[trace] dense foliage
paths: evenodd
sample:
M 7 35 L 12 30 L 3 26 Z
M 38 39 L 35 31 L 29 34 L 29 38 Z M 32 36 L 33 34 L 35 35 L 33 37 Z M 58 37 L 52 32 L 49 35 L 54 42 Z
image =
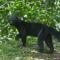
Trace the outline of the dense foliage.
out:
M 3 39 L 4 38 L 9 39 L 7 38 L 6 37 L 8 36 L 9 37 L 10 35 L 11 32 L 12 34 L 12 30 L 10 30 L 10 25 L 8 23 L 8 17 L 7 19 L 8 15 L 12 15 L 10 14 L 15 15 L 19 17 L 24 17 L 26 21 L 39 22 L 43 23 L 44 24 L 48 24 L 46 25 L 55 27 L 55 24 L 60 22 L 60 1 L 58 0 L 51 0 L 53 1 L 49 0 L 8 0 L 10 1 L 6 0 L 0 0 L 0 36 L 1 38 L 0 39 Z M 2 38 L 3 35 L 4 37 Z

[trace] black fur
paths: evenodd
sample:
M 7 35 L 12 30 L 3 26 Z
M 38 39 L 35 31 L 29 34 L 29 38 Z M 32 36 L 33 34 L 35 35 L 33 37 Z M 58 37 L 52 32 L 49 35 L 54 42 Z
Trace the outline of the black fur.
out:
M 59 37 L 60 33 L 58 32 L 54 29 L 50 27 L 49 27 L 46 25 L 39 23 L 29 22 L 25 22 L 20 19 L 16 18 L 18 17 L 12 16 L 10 19 L 10 24 L 14 26 L 18 29 L 19 33 L 17 36 L 17 37 L 22 39 L 23 45 L 24 46 L 26 46 L 26 37 L 29 36 L 34 36 L 38 37 L 38 41 L 39 51 L 42 52 L 43 52 L 44 48 L 44 44 L 43 42 L 44 40 L 49 48 L 50 48 L 50 52 L 53 53 L 54 49 L 52 39 L 52 35 L 53 35 L 58 38 L 59 38 L 58 35 Z

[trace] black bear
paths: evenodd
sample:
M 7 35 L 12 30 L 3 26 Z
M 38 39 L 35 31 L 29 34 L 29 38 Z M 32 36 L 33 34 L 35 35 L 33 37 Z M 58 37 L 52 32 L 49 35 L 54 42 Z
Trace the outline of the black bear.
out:
M 25 22 L 18 18 L 19 17 L 12 16 L 8 19 L 11 19 L 9 20 L 10 22 L 9 23 L 17 28 L 17 29 L 19 33 L 17 36 L 17 37 L 22 39 L 23 46 L 26 46 L 26 37 L 29 36 L 33 36 L 38 37 L 38 42 L 39 50 L 40 52 L 44 52 L 44 43 L 42 42 L 46 41 L 45 42 L 49 48 L 51 50 L 49 50 L 51 54 L 52 52 L 53 54 L 54 50 L 52 39 L 52 35 L 58 38 L 59 41 L 60 36 L 60 32 L 56 31 L 56 29 L 54 29 L 50 27 L 49 27 L 46 25 L 41 23 L 29 22 Z

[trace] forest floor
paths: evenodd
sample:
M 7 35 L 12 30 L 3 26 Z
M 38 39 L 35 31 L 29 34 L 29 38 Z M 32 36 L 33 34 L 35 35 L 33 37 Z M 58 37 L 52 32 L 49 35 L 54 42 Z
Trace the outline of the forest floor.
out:
M 9 41 L 9 43 L 4 43 L 1 45 L 0 46 L 0 60 L 60 60 L 60 43 L 58 42 L 54 42 L 54 46 L 55 52 L 52 54 L 46 53 L 42 53 L 38 52 L 37 46 L 38 45 L 34 43 L 32 44 L 28 43 L 26 47 L 17 47 L 18 45 L 19 44 L 15 41 Z M 45 49 L 46 49 L 46 48 L 45 47 Z

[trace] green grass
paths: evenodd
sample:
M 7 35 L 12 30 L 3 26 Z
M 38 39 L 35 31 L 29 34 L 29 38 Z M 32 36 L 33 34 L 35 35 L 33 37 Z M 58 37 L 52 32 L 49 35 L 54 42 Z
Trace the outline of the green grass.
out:
M 39 53 L 36 49 L 35 44 L 36 46 L 37 42 L 36 38 L 28 38 L 27 41 L 27 47 L 18 47 L 18 42 L 14 40 L 11 40 L 7 42 L 2 42 L 0 45 L 0 60 L 40 60 L 38 59 L 45 60 L 50 60 L 57 59 L 55 60 L 60 59 L 60 57 L 59 57 L 60 55 L 59 51 L 60 53 L 60 43 L 56 41 L 55 43 L 54 41 L 54 48 L 56 49 L 56 53 L 52 54 Z

